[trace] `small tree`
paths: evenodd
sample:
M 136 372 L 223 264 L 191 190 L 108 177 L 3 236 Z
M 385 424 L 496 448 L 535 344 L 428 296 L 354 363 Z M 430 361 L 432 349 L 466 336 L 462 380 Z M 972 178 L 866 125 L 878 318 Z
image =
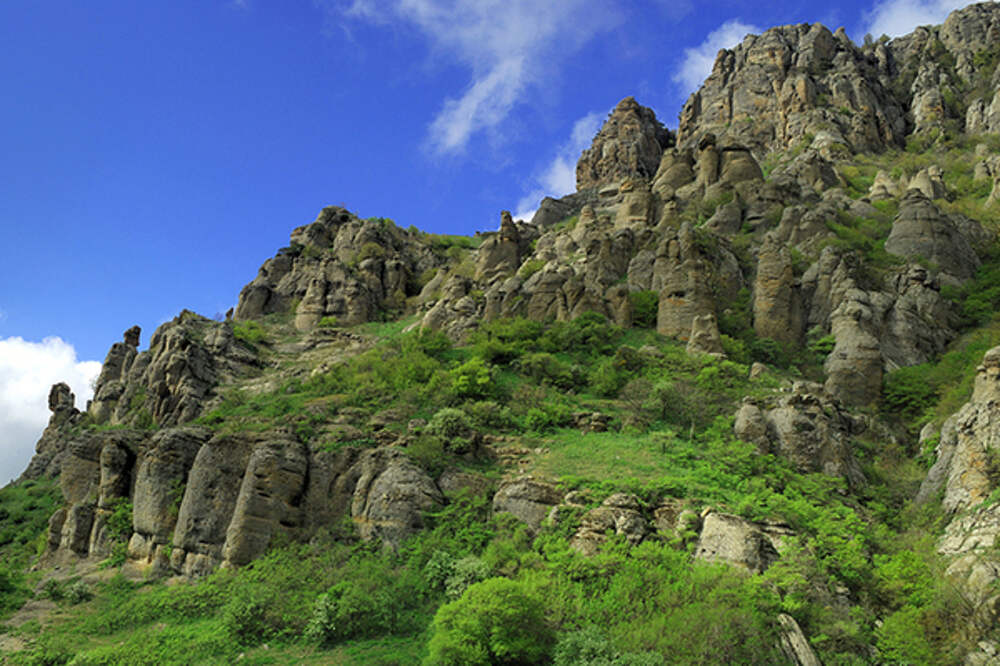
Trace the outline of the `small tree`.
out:
M 438 611 L 433 621 L 428 655 L 424 662 L 425 666 L 464 666 L 506 664 L 538 664 L 547 662 L 555 639 L 554 633 L 546 621 L 544 604 L 526 592 L 522 584 L 505 578 L 492 578 L 469 586 L 458 600 L 444 605 Z

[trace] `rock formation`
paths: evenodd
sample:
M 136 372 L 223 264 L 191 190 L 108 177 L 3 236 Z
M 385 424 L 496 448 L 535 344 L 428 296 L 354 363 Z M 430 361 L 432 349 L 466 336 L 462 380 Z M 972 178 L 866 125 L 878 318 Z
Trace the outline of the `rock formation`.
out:
M 671 134 L 659 123 L 650 109 L 640 106 L 633 97 L 627 97 L 619 102 L 594 140 L 592 146 L 583 153 L 577 166 L 576 173 L 577 190 L 583 190 L 634 178 L 650 180 L 656 172 L 663 152 L 672 142 Z

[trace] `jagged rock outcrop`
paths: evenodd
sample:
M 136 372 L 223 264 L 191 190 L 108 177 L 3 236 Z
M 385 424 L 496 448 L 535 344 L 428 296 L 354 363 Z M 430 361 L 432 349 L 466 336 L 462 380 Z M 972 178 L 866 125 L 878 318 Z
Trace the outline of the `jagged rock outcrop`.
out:
M 220 381 L 232 379 L 258 366 L 259 362 L 254 354 L 235 339 L 230 322 L 216 322 L 185 310 L 173 320 L 164 324 L 154 333 L 148 350 L 137 354 L 138 326 L 125 333 L 125 342 L 114 344 L 95 387 L 95 397 L 90 406 L 89 413 L 94 423 L 143 427 L 168 426 L 189 422 L 201 414 L 214 388 Z
M 976 375 L 972 397 L 958 412 L 947 419 L 941 428 L 936 460 L 920 492 L 920 498 L 926 500 L 935 495 L 940 488 L 944 488 L 942 507 L 948 512 L 957 512 L 980 503 L 987 498 L 997 485 L 998 461 L 1000 454 L 1000 426 L 997 419 L 1000 405 L 1000 346 L 987 351 Z
M 57 383 L 51 387 L 48 399 L 48 408 L 52 412 L 47 426 L 36 445 L 36 453 L 18 480 L 36 479 L 43 477 L 54 477 L 60 473 L 63 460 L 66 454 L 67 442 L 64 432 L 74 426 L 79 420 L 81 412 L 75 407 L 75 397 L 67 383 Z
M 927 502 L 943 491 L 942 509 L 954 516 L 938 543 L 938 551 L 950 561 L 946 574 L 958 587 L 972 615 L 968 633 L 974 641 L 991 631 L 1000 617 L 1000 597 L 997 593 L 997 583 L 1000 579 L 1000 560 L 995 549 L 1000 542 L 1000 505 L 985 501 L 998 486 L 997 461 L 1000 456 L 1000 418 L 1000 346 L 985 352 L 982 363 L 977 370 L 972 397 L 960 410 L 945 421 L 940 430 L 940 439 L 936 450 L 937 458 L 920 489 L 917 502 Z M 922 438 L 933 435 L 930 431 L 922 434 Z
M 639 105 L 633 97 L 626 97 L 618 103 L 595 138 L 590 148 L 584 151 L 577 165 L 576 172 L 577 191 L 632 179 L 649 180 L 654 176 L 660 163 L 662 152 L 672 144 L 672 137 L 657 119 L 651 109 Z
M 880 150 L 887 146 L 901 144 L 906 131 L 905 108 L 882 83 L 891 74 L 892 58 L 880 45 L 881 57 L 872 58 L 856 45 L 840 30 L 835 34 L 820 24 L 775 27 L 759 35 L 749 35 L 736 48 L 720 50 L 711 74 L 698 91 L 692 94 L 682 110 L 677 143 L 683 147 L 693 146 L 707 132 L 734 137 L 757 155 L 788 148 L 812 134 L 824 131 L 852 150 Z
M 786 459 L 802 472 L 820 472 L 845 479 L 849 486 L 856 488 L 865 485 L 865 479 L 860 467 L 851 450 L 851 438 L 866 429 L 864 423 L 848 414 L 841 404 L 824 393 L 820 386 L 798 381 L 789 396 L 780 398 L 775 406 L 762 408 L 750 401 L 745 401 L 736 414 L 734 428 L 736 435 L 745 441 L 755 444 L 761 453 L 769 453 Z
M 499 232 L 483 241 L 479 249 L 476 274 L 476 279 L 489 283 L 498 278 L 508 276 L 515 272 L 521 263 L 521 237 L 509 211 L 501 211 L 501 226 Z
M 315 221 L 292 231 L 290 245 L 264 263 L 254 281 L 243 288 L 234 316 L 236 320 L 256 319 L 268 314 L 292 312 L 295 316 L 295 326 L 301 330 L 311 329 L 324 317 L 336 317 L 340 324 L 351 325 L 370 321 L 384 311 L 401 311 L 407 298 L 419 294 L 421 274 L 447 264 L 446 258 L 435 253 L 416 233 L 398 228 L 390 222 L 377 219 L 361 220 L 341 207 L 328 207 L 323 209 Z

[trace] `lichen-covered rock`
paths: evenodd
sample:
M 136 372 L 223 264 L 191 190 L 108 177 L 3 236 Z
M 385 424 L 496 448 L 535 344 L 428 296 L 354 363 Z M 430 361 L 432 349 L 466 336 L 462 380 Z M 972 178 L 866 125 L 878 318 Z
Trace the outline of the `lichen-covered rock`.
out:
M 797 345 L 801 340 L 803 332 L 802 311 L 799 290 L 796 282 L 790 255 L 787 247 L 780 243 L 775 235 L 768 233 L 759 251 L 757 270 L 753 293 L 754 330 L 760 338 L 769 338 L 790 345 Z
M 24 480 L 59 476 L 62 464 L 67 452 L 68 442 L 67 432 L 79 421 L 80 413 L 75 406 L 75 397 L 68 385 L 64 383 L 57 383 L 51 387 L 48 399 L 48 405 L 51 415 L 45 430 L 36 445 L 36 452 L 19 480 Z
M 823 394 L 821 387 L 798 381 L 793 387 L 791 395 L 781 398 L 771 409 L 763 409 L 749 401 L 743 403 L 736 415 L 734 426 L 735 434 L 745 441 L 755 444 L 762 453 L 770 453 L 787 460 L 802 472 L 820 472 L 845 479 L 851 488 L 865 485 L 865 478 L 851 450 L 851 437 L 864 430 L 864 423 L 850 416 L 838 402 Z
M 972 277 L 979 266 L 980 261 L 968 239 L 950 218 L 942 213 L 921 190 L 909 189 L 901 201 L 899 213 L 894 221 L 890 234 L 885 243 L 885 249 L 892 254 L 914 261 L 922 259 L 937 264 L 942 272 L 957 280 L 964 280 Z
M 608 531 L 624 537 L 630 545 L 635 545 L 642 541 L 648 531 L 647 521 L 642 514 L 638 499 L 633 495 L 625 493 L 614 493 L 604 500 L 600 507 L 588 511 L 582 518 L 580 527 L 571 540 L 570 546 L 585 555 L 593 555 L 606 540 Z
M 720 562 L 732 565 L 754 574 L 764 572 L 780 555 L 773 538 L 761 526 L 733 515 L 712 511 L 703 517 L 702 528 L 695 554 L 695 558 L 712 562 Z
M 543 521 L 555 506 L 559 504 L 562 498 L 562 493 L 556 488 L 549 484 L 530 477 L 522 477 L 501 484 L 493 499 L 493 511 L 497 513 L 502 512 L 508 512 L 532 529 L 537 531 Z
M 288 312 L 295 306 L 295 325 L 301 330 L 312 329 L 323 317 L 334 316 L 341 324 L 352 325 L 369 321 L 384 310 L 402 310 L 406 299 L 419 293 L 418 278 L 423 273 L 446 263 L 446 258 L 437 254 L 416 234 L 379 219 L 362 220 L 341 207 L 328 207 L 323 209 L 315 221 L 292 231 L 289 246 L 264 263 L 255 279 L 243 288 L 234 315 L 235 320 L 257 319 L 266 314 Z
M 663 151 L 671 145 L 672 137 L 657 119 L 651 109 L 639 105 L 633 97 L 626 97 L 618 103 L 595 138 L 590 148 L 584 151 L 577 165 L 576 172 L 577 191 L 631 179 L 650 180 L 658 169 Z

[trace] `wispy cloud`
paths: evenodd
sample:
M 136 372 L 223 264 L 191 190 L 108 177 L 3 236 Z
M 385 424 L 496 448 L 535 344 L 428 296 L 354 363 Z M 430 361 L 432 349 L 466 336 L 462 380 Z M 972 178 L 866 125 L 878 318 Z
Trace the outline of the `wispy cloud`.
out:
M 444 100 L 439 112 L 429 124 L 427 143 L 432 153 L 441 155 L 461 153 L 474 135 L 487 131 L 496 132 L 517 105 L 525 102 L 558 72 L 558 64 L 577 51 L 595 35 L 616 25 L 620 20 L 609 6 L 599 0 L 564 0 L 540 3 L 535 0 L 355 0 L 345 11 L 348 16 L 382 25 L 400 22 L 416 27 L 429 42 L 433 52 L 439 57 L 460 63 L 469 69 L 471 76 L 465 90 Z
M 76 396 L 77 407 L 82 409 L 92 395 L 91 382 L 99 373 L 101 365 L 98 361 L 79 361 L 73 346 L 57 337 L 49 337 L 40 342 L 25 341 L 22 337 L 0 338 L 0 486 L 17 477 L 27 466 L 37 441 L 49 418 L 47 398 L 51 385 L 63 381 L 69 384 Z
M 703 42 L 696 47 L 685 49 L 681 65 L 672 78 L 682 89 L 684 94 L 694 92 L 711 73 L 718 51 L 725 48 L 730 48 L 740 43 L 747 34 L 763 32 L 760 28 L 737 19 L 730 19 L 709 34 Z
M 605 112 L 593 112 L 577 120 L 574 124 L 569 139 L 557 150 L 554 159 L 537 175 L 536 186 L 518 202 L 514 217 L 518 219 L 530 220 L 534 214 L 541 199 L 546 196 L 559 197 L 576 191 L 576 164 L 582 151 L 589 146 L 607 115 Z
M 895 37 L 907 34 L 918 26 L 942 23 L 950 12 L 970 4 L 969 0 L 890 0 L 877 4 L 866 14 L 863 32 L 868 33 L 877 38 L 884 34 L 890 37 Z

